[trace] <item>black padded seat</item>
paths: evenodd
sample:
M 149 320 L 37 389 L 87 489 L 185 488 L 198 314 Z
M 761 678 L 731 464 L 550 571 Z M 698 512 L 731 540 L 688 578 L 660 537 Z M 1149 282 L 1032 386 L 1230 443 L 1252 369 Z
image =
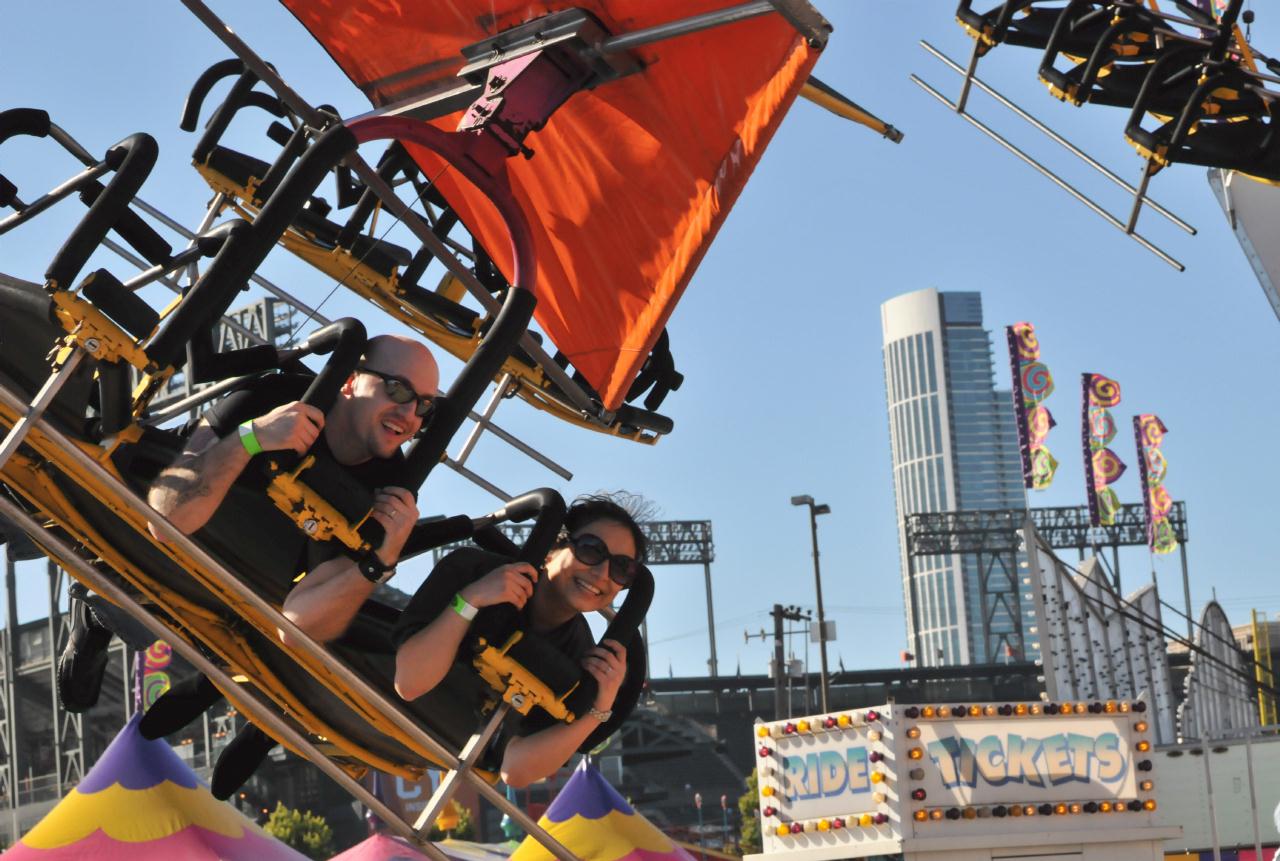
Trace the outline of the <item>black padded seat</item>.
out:
M 364 264 L 388 279 L 396 269 L 407 266 L 413 258 L 413 253 L 402 247 L 383 240 L 377 240 L 359 233 L 347 250 Z M 294 222 L 295 227 L 312 238 L 317 244 L 330 249 L 337 247 L 337 238 L 343 227 L 305 208 L 299 212 Z
M 270 168 L 269 164 L 255 157 L 218 145 L 213 147 L 205 163 L 209 167 L 238 185 L 246 187 L 253 181 L 259 181 L 265 177 Z

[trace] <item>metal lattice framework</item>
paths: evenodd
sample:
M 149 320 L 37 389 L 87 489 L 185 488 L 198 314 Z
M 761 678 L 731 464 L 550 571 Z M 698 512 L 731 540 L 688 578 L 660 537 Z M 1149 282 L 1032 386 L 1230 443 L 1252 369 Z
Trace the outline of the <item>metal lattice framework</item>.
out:
M 1115 578 L 1119 576 L 1117 549 L 1122 546 L 1140 546 L 1148 544 L 1144 507 L 1140 504 L 1125 504 L 1117 512 L 1113 526 L 1092 527 L 1087 506 L 940 512 L 908 514 L 905 524 L 905 538 L 908 557 L 908 574 L 913 591 L 915 587 L 915 557 L 960 554 L 976 557 L 984 639 L 987 649 L 984 660 L 992 662 L 1009 653 L 1022 660 L 1026 655 L 1023 627 L 1024 610 L 1018 572 L 1019 533 L 1028 514 L 1046 546 L 1055 549 L 1075 548 L 1083 555 L 1084 549 L 1110 547 L 1113 552 Z M 1185 502 L 1175 502 L 1168 518 L 1181 547 L 1185 547 L 1188 537 Z M 1013 631 L 993 632 L 993 622 L 1006 614 L 1013 622 Z M 1186 589 L 1185 548 L 1183 555 L 1184 593 Z M 920 645 L 915 643 L 917 656 L 921 654 Z M 1190 616 L 1189 592 L 1186 613 Z
M 715 560 L 711 521 L 652 521 L 639 524 L 649 542 L 645 561 L 648 566 L 699 564 L 708 565 Z M 515 544 L 522 545 L 531 532 L 531 525 L 522 523 L 505 523 L 498 526 L 499 530 Z M 472 546 L 469 542 L 459 542 L 432 549 L 433 564 L 437 564 L 443 556 L 461 547 Z
M 1087 506 L 1079 506 L 1020 509 L 963 511 L 911 514 L 906 518 L 906 537 L 908 554 L 915 556 L 960 553 L 998 553 L 1016 551 L 1019 543 L 1018 534 L 1024 520 L 1029 514 L 1036 529 L 1047 545 L 1055 549 L 1136 546 L 1146 545 L 1148 541 L 1143 504 L 1124 504 L 1117 512 L 1114 526 L 1091 527 Z M 1180 544 L 1188 542 L 1185 502 L 1178 501 L 1173 504 L 1169 519 Z

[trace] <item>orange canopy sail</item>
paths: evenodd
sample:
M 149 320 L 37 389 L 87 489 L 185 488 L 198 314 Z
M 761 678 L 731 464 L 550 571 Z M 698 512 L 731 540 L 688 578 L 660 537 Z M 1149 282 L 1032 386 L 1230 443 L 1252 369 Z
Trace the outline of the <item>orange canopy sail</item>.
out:
M 612 410 L 621 403 L 697 267 L 780 122 L 807 79 L 818 53 L 780 14 L 772 13 L 633 49 L 642 71 L 573 95 L 526 143 L 536 154 L 530 159 L 514 158 L 507 164 L 514 195 L 531 225 L 538 263 L 535 319 Z M 523 23 L 573 5 L 594 14 L 612 34 L 622 34 L 728 7 L 726 0 L 580 0 L 576 4 L 522 0 L 282 0 L 377 107 L 404 100 L 462 67 L 461 48 Z M 410 144 L 411 153 L 510 280 L 512 263 L 508 230 L 487 199 L 432 152 Z M 456 129 L 460 112 L 432 121 L 443 130 Z

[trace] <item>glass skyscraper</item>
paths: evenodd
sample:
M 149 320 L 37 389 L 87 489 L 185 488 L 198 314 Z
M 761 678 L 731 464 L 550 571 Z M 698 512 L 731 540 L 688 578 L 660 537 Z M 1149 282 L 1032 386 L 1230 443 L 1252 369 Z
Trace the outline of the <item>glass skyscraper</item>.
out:
M 983 604 L 982 578 L 999 591 L 1018 592 L 1012 573 L 981 571 L 977 557 L 960 555 L 920 557 L 907 561 L 904 520 L 907 514 L 982 509 L 1026 509 L 1011 392 L 995 389 L 991 334 L 982 325 L 981 296 L 975 292 L 943 292 L 930 288 L 895 297 L 881 306 L 890 439 L 909 645 L 920 666 L 974 663 L 1010 658 L 1020 660 L 1030 656 L 995 653 L 998 645 L 1018 624 L 998 603 Z

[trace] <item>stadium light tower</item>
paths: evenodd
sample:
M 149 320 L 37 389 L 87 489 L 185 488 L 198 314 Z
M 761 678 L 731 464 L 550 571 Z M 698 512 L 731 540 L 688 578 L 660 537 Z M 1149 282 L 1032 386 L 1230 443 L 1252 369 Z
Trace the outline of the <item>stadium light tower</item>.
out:
M 812 496 L 808 495 L 791 496 L 791 505 L 796 506 L 807 506 L 810 514 L 817 609 L 821 668 L 820 681 L 821 705 L 823 712 L 828 712 L 828 668 L 826 642 L 827 641 L 821 584 L 817 530 L 817 516 L 831 513 L 830 505 L 816 504 Z

